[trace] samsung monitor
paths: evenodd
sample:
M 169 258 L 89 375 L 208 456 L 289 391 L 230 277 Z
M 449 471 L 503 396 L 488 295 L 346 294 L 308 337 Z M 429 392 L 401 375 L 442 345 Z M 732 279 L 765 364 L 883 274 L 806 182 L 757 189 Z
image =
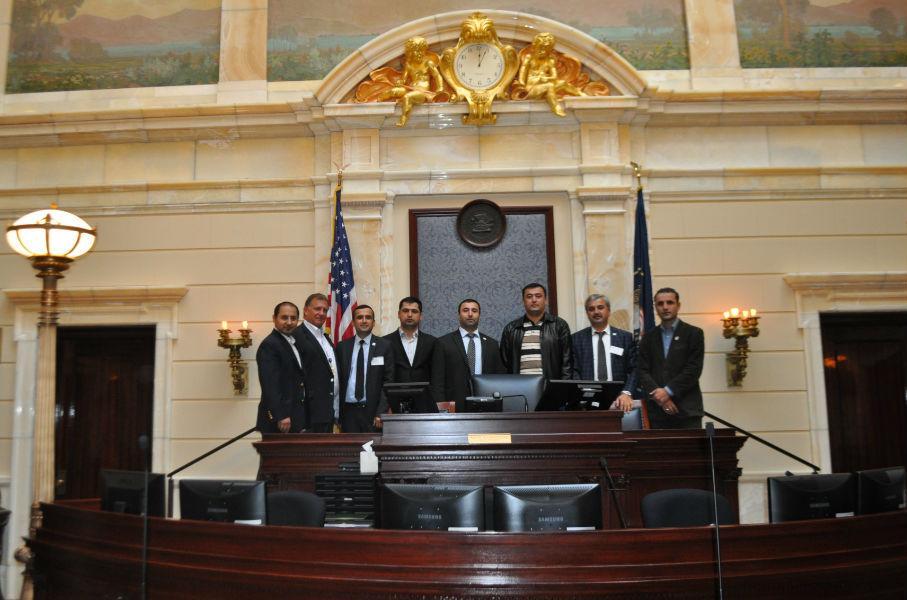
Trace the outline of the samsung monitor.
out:
M 601 491 L 599 484 L 584 483 L 579 484 L 495 486 L 493 490 L 493 498 L 494 530 L 512 532 L 535 531 L 572 531 L 602 529 L 602 514 Z
M 469 485 L 395 484 L 388 483 L 381 486 L 379 527 L 386 529 L 484 531 L 484 486 Z
M 568 380 L 551 380 L 549 384 L 552 396 L 557 398 L 562 405 L 571 410 L 609 410 L 612 404 L 624 389 L 624 381 Z
M 258 525 L 266 524 L 266 490 L 264 481 L 200 480 L 180 480 L 179 488 L 180 498 L 180 514 L 182 519 L 227 522 Z
M 426 381 L 417 381 L 413 382 L 405 382 L 385 383 L 383 387 L 388 403 L 393 413 L 398 414 L 407 414 L 412 412 L 415 400 L 419 397 L 428 393 L 430 382 Z
M 891 467 L 887 468 L 860 471 L 856 472 L 857 480 L 857 514 L 864 515 L 898 510 L 905 508 L 905 467 Z
M 142 471 L 133 471 L 102 469 L 100 473 L 101 499 L 101 510 L 140 515 L 142 512 L 146 473 Z M 165 475 L 158 473 L 147 473 L 148 484 L 147 511 L 148 516 L 164 517 L 165 512 Z
M 472 375 L 472 395 L 476 397 L 500 397 L 503 412 L 531 412 L 536 410 L 545 392 L 545 378 L 541 375 L 493 374 Z
M 789 521 L 853 516 L 856 508 L 856 477 L 850 473 L 838 473 L 775 477 L 771 477 L 767 479 L 770 522 L 775 523 Z

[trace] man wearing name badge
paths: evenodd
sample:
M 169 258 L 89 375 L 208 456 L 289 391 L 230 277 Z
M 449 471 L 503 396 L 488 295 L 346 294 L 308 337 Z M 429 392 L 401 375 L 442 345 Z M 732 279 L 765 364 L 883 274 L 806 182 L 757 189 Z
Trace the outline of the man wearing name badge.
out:
M 293 332 L 298 326 L 299 308 L 291 302 L 285 300 L 275 307 L 273 315 L 274 329 L 260 344 L 256 354 L 256 360 L 261 391 L 256 428 L 262 433 L 297 433 L 305 430 L 305 397 L 304 374 L 301 358 Z
M 435 402 L 455 401 L 457 413 L 464 411 L 465 397 L 472 394 L 472 386 L 471 375 L 476 374 L 490 374 L 505 373 L 500 358 L 498 341 L 478 332 L 481 309 L 479 302 L 473 299 L 464 299 L 458 306 L 459 329 L 438 338 L 434 350 L 431 381 Z
M 328 311 L 328 299 L 324 294 L 316 293 L 308 297 L 303 309 L 303 322 L 294 332 L 297 342 L 297 347 L 301 350 L 303 367 L 305 376 L 308 432 L 316 433 L 332 433 L 334 422 L 339 419 L 339 380 L 334 349 L 328 337 L 322 330 Z
M 582 380 L 613 381 L 624 381 L 623 390 L 609 408 L 630 411 L 633 406 L 632 396 L 636 386 L 636 347 L 632 333 L 610 326 L 609 321 L 611 308 L 610 301 L 605 295 L 593 294 L 586 299 L 585 310 L 591 325 L 573 334 L 572 339 L 574 358 L 574 378 Z
M 530 283 L 523 288 L 522 293 L 525 314 L 507 324 L 502 332 L 500 343 L 502 362 L 507 372 L 515 374 L 543 374 L 546 380 L 555 379 L 568 379 L 572 377 L 573 365 L 571 336 L 569 325 L 562 319 L 547 312 L 547 290 L 541 283 Z
M 384 384 L 393 381 L 394 357 L 390 342 L 372 334 L 375 322 L 374 311 L 369 305 L 361 304 L 353 312 L 353 323 L 356 335 L 338 344 L 337 353 L 341 385 L 341 403 L 340 408 L 341 428 L 344 433 L 370 433 L 381 427 L 380 415 L 387 411 L 388 406 L 383 388 Z
M 704 334 L 702 330 L 678 319 L 680 307 L 679 293 L 672 288 L 661 288 L 654 295 L 654 305 L 661 324 L 645 334 L 640 343 L 638 359 L 638 381 L 645 395 L 651 428 L 680 429 L 690 429 L 701 428 L 703 403 L 699 380 L 703 368 L 704 352 Z
M 422 303 L 418 298 L 410 296 L 402 299 L 398 306 L 399 329 L 383 337 L 391 343 L 395 357 L 394 374 L 396 383 L 421 382 L 431 381 L 432 359 L 436 338 L 419 330 L 422 316 Z M 408 399 L 412 413 L 434 413 L 439 412 L 430 389 L 426 389 L 422 393 L 414 394 Z M 393 413 L 401 413 L 401 407 L 396 398 L 391 399 Z

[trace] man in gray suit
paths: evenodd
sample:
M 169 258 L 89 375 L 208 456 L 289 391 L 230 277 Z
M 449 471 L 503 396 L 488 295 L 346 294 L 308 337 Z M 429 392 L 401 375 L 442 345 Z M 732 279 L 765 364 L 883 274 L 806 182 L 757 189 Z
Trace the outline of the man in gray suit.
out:
M 703 403 L 699 380 L 703 367 L 704 353 L 704 334 L 702 329 L 678 320 L 680 305 L 678 292 L 672 288 L 662 288 L 657 291 L 654 297 L 655 308 L 661 321 L 659 326 L 646 333 L 640 343 L 638 359 L 638 379 L 644 394 L 651 428 L 682 429 L 701 428 Z

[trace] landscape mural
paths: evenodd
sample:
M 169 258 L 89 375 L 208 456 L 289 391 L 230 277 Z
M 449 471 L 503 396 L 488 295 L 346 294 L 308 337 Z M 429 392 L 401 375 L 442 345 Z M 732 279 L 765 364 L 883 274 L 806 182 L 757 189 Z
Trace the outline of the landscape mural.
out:
M 6 93 L 15 93 L 217 83 L 218 76 L 221 0 L 13 0 L 10 54 L 6 86 Z
M 777 67 L 907 66 L 907 0 L 735 0 L 735 7 L 741 62 L 744 68 Z
M 320 80 L 349 54 L 370 40 L 406 22 L 435 14 L 471 8 L 463 3 L 447 0 L 395 0 L 391 2 L 376 2 L 372 0 L 349 0 L 345 2 L 326 2 L 322 0 L 269 0 L 268 77 L 269 81 Z M 689 69 L 687 39 L 682 0 L 609 0 L 594 2 L 587 0 L 492 0 L 481 2 L 481 8 L 524 12 L 552 19 L 576 28 L 609 45 L 638 69 Z

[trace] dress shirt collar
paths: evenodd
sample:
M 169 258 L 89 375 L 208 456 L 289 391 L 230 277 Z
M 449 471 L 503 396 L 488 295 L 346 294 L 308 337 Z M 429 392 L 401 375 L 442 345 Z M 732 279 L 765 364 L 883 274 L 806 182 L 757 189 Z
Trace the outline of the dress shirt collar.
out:
M 295 346 L 295 339 L 292 335 L 288 335 L 275 329 L 287 342 L 294 346 Z
M 468 336 L 470 332 L 468 332 L 462 327 L 458 327 L 460 335 L 464 340 L 468 341 L 467 335 Z M 476 337 L 475 339 L 479 340 L 480 338 L 479 330 L 477 328 L 473 333 Z
M 402 341 L 407 342 L 411 342 L 418 339 L 420 333 L 418 329 L 414 331 L 412 338 L 407 335 L 401 327 L 398 331 Z
M 608 324 L 603 331 L 606 334 L 605 337 L 610 337 L 611 333 L 611 331 L 610 324 Z M 593 327 L 590 327 L 592 334 L 593 338 L 598 335 L 599 332 Z
M 354 347 L 360 347 L 359 341 L 365 341 L 365 346 L 367 347 L 371 346 L 372 334 L 371 332 L 364 338 L 359 337 L 361 336 L 355 335 L 354 338 L 355 342 Z
M 303 323 L 310 333 L 311 333 L 315 336 L 317 340 L 321 341 L 324 336 L 323 329 L 317 327 L 304 319 Z

